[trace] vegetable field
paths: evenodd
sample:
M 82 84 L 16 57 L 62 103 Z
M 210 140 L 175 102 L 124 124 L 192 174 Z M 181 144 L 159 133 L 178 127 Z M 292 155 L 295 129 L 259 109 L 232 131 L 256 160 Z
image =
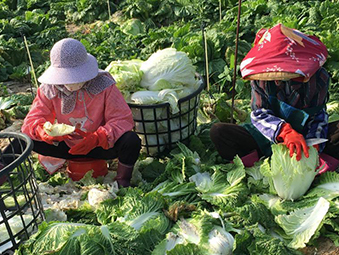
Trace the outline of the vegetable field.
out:
M 214 122 L 230 122 L 232 111 L 237 124 L 248 122 L 250 111 L 250 84 L 242 79 L 238 71 L 235 83 L 235 109 L 231 110 L 233 73 L 252 46 L 256 32 L 263 27 L 268 28 L 280 23 L 318 37 L 328 48 L 329 56 L 324 66 L 331 74 L 330 97 L 327 107 L 331 122 L 339 119 L 339 2 L 335 0 L 303 1 L 275 0 L 244 0 L 242 4 L 237 66 L 234 66 L 238 0 L 81 0 L 77 1 L 63 0 L 0 0 L 0 130 L 6 131 L 25 117 L 30 108 L 38 85 L 36 80 L 50 64 L 49 52 L 54 43 L 67 36 L 80 40 L 89 52 L 97 58 L 100 68 L 109 71 L 117 81 L 117 85 L 127 100 L 148 103 L 169 102 L 173 114 L 178 113 L 177 100 L 186 96 L 200 85 L 199 81 L 181 76 L 186 82 L 179 90 L 163 92 L 162 97 L 143 95 L 145 88 L 170 89 L 179 82 L 173 80 L 154 83 L 151 78 L 163 71 L 162 63 L 154 61 L 154 53 L 169 60 L 164 64 L 180 66 L 179 75 L 199 73 L 210 86 L 201 93 L 195 134 L 172 150 L 156 156 L 141 154 L 134 170 L 132 180 L 133 188 L 119 188 L 113 181 L 117 162 L 111 160 L 108 175 L 94 179 L 89 171 L 81 181 L 75 182 L 68 178 L 64 168 L 50 176 L 33 156 L 33 167 L 38 182 L 46 217 L 39 229 L 14 252 L 18 255 L 39 254 L 150 254 L 154 255 L 167 254 L 221 254 L 225 255 L 264 254 L 286 255 L 299 254 L 339 254 L 339 181 L 339 173 L 333 172 L 317 175 L 312 168 L 318 164 L 315 151 L 313 162 L 293 162 L 286 166 L 286 176 L 294 180 L 284 184 L 282 171 L 278 166 L 283 165 L 285 152 L 279 147 L 274 149 L 278 153 L 270 159 L 262 159 L 250 168 L 245 168 L 238 156 L 230 164 L 219 156 L 210 139 L 209 130 Z M 305 172 L 311 181 L 308 185 L 297 177 Z M 7 231 L 0 223 L 0 244 Z M 286 192 L 290 191 L 303 194 L 296 197 Z M 6 203 L 20 203 L 18 197 Z M 19 94 L 16 88 L 23 84 Z

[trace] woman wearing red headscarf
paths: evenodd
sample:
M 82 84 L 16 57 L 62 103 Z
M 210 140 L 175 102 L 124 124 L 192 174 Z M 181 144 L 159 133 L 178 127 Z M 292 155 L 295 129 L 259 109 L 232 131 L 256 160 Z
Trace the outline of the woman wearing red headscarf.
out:
M 284 143 L 290 151 L 290 156 L 296 155 L 296 159 L 300 160 L 303 153 L 308 158 L 308 146 L 306 142 L 309 139 L 316 139 L 320 142 L 315 146 L 324 158 L 332 168 L 337 168 L 339 161 L 339 149 L 337 145 L 339 138 L 338 123 L 328 123 L 328 115 L 325 108 L 329 97 L 328 91 L 330 78 L 327 72 L 322 66 L 325 62 L 327 57 L 327 49 L 317 37 L 304 34 L 297 30 L 288 28 L 279 24 L 270 29 L 263 29 L 258 32 L 253 47 L 243 60 L 240 67 L 243 78 L 251 80 L 252 96 L 251 105 L 252 109 L 251 116 L 251 123 L 242 126 L 225 123 L 217 123 L 211 129 L 210 135 L 220 155 L 225 159 L 232 160 L 236 154 L 242 157 L 246 166 L 251 166 L 259 157 L 271 155 L 271 143 Z M 330 138 L 326 144 L 323 139 Z

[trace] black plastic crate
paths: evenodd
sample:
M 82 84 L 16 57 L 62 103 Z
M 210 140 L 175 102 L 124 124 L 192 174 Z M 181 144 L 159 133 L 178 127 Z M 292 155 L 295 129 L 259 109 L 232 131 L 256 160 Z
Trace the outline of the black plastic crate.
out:
M 33 146 L 31 139 L 26 135 L 21 133 L 3 132 L 0 135 L 0 225 L 0 254 L 8 254 L 17 248 L 22 241 L 28 239 L 31 234 L 38 229 L 38 224 L 45 219 L 37 184 L 32 167 L 32 162 L 30 157 Z
M 142 151 L 149 155 L 158 155 L 167 150 L 169 150 L 175 147 L 177 142 L 184 142 L 189 139 L 190 136 L 194 134 L 197 126 L 197 116 L 200 100 L 200 94 L 204 87 L 204 84 L 200 76 L 201 83 L 198 89 L 191 94 L 178 100 L 178 104 L 179 112 L 175 114 L 171 113 L 170 103 L 165 103 L 149 105 L 144 105 L 129 103 L 128 104 L 132 111 L 133 117 L 135 124 L 134 131 L 138 134 L 142 141 Z

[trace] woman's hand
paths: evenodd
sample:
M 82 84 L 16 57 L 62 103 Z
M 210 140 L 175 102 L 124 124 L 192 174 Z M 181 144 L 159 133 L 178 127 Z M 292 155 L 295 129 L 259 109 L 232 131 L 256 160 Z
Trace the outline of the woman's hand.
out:
M 290 157 L 292 157 L 295 151 L 296 153 L 296 160 L 299 161 L 302 156 L 302 151 L 307 159 L 309 157 L 308 148 L 308 147 L 305 140 L 303 136 L 292 128 L 290 124 L 286 123 L 282 125 L 282 127 L 278 136 L 277 135 L 277 140 L 280 141 L 285 144 L 290 151 Z
M 101 130 L 98 130 L 94 132 L 84 132 L 79 129 L 77 129 L 74 131 L 83 137 L 84 137 L 83 140 L 74 146 L 69 150 L 69 153 L 75 155 L 86 155 L 92 150 L 97 147 L 101 147 L 105 149 L 108 149 L 108 145 L 107 136 L 105 132 Z
M 41 138 L 39 139 L 49 144 L 54 144 L 58 142 L 64 141 L 66 139 L 70 139 L 70 135 L 58 136 L 51 136 L 47 134 L 43 127 L 43 124 L 39 124 L 37 127 L 35 132 L 36 132 L 37 137 Z

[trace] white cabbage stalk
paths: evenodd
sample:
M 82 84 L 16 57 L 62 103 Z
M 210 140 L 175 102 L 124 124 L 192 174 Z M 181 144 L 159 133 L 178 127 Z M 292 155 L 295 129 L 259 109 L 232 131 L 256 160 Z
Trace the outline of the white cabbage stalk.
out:
M 52 124 L 52 123 L 48 121 L 44 123 L 43 127 L 46 133 L 51 136 L 61 136 L 71 134 L 73 131 L 74 133 L 75 128 L 74 126 L 66 125 L 68 124 L 60 123 Z
M 171 232 L 169 233 L 168 234 L 166 240 L 166 245 L 165 250 L 168 251 L 172 250 L 177 244 L 181 244 L 184 243 L 184 239 L 181 237 Z
M 147 165 L 153 163 L 154 160 L 156 160 L 152 157 L 146 157 L 146 158 L 142 160 L 138 160 L 136 163 L 134 168 L 137 168 L 141 165 Z
M 165 108 L 146 108 L 144 109 L 132 108 L 132 112 L 134 119 L 139 120 L 153 120 L 163 118 L 167 115 L 166 114 Z
M 8 222 L 10 226 L 12 234 L 15 235 L 21 231 L 24 227 L 23 222 L 21 219 L 21 216 L 17 215 L 15 215 L 15 216 L 9 219 Z M 3 223 L 1 224 L 0 225 L 0 242 L 4 242 L 5 240 L 9 239 L 9 235 L 6 227 L 4 223 Z M 26 226 L 33 220 L 33 216 L 31 215 L 22 215 L 24 222 Z M 31 228 L 26 230 L 29 232 L 31 231 Z
M 198 87 L 194 86 L 188 86 L 190 87 L 184 86 L 186 87 L 182 87 L 182 89 L 178 90 L 178 89 L 176 90 L 179 97 L 180 98 L 186 97 L 187 96 L 191 94 L 195 91 L 196 91 Z M 202 83 L 198 83 L 200 87 L 200 85 Z
M 180 229 L 180 230 L 179 234 L 185 238 L 189 243 L 199 244 L 200 240 L 201 239 L 197 229 L 196 226 L 183 219 L 178 222 Z
M 319 183 L 318 185 L 309 192 L 307 196 L 313 197 L 315 196 L 320 197 L 324 197 L 325 199 L 332 200 L 335 198 L 339 197 L 339 174 L 336 172 L 331 172 L 327 171 L 329 172 L 324 173 L 320 176 Z
M 130 100 L 134 103 L 142 105 L 153 105 L 159 103 L 163 103 L 167 102 L 170 104 L 171 114 L 175 114 L 179 112 L 178 103 L 179 97 L 177 93 L 174 89 L 163 89 L 160 91 L 138 91 L 132 94 L 130 98 Z
M 158 123 L 160 122 L 155 122 L 155 121 L 153 122 L 142 122 L 144 123 L 139 122 L 135 122 L 135 131 L 139 133 L 157 133 L 166 131 L 163 126 Z
M 233 236 L 222 228 L 218 226 L 216 226 L 208 235 L 209 239 L 208 239 L 210 255 L 231 255 L 233 250 L 234 239 Z
M 212 188 L 213 182 L 211 178 L 210 173 L 206 172 L 202 172 L 204 173 L 197 173 L 191 176 L 189 179 L 190 182 L 194 182 L 196 186 L 204 190 L 208 190 Z
M 154 91 L 137 91 L 132 94 L 131 97 L 132 102 L 143 105 L 151 105 L 156 104 L 162 101 L 160 97 L 158 96 L 158 92 Z
M 174 118 L 169 121 L 170 127 L 168 127 L 168 122 L 167 120 L 165 121 L 160 122 L 160 123 L 166 130 L 169 129 L 172 131 L 177 131 L 188 124 L 187 119 L 183 117 L 181 119 L 181 123 L 178 116 L 177 118 Z
M 7 208 L 14 207 L 16 206 L 15 200 L 13 196 L 10 196 L 5 199 L 4 198 L 4 203 Z M 17 197 L 16 195 L 16 199 L 20 207 L 21 206 L 26 203 L 26 199 L 24 195 L 18 195 Z
M 170 104 L 171 113 L 174 114 L 178 113 L 179 112 L 178 103 L 179 98 L 178 95 L 175 90 L 171 89 L 162 89 L 158 94 L 158 96 L 162 101 L 167 102 Z
M 188 111 L 193 109 L 194 107 L 195 109 L 194 104 L 197 103 L 199 104 L 199 100 L 195 98 L 193 98 L 189 100 L 181 103 L 181 112 L 182 114 L 186 114 L 188 117 Z M 190 114 L 190 120 L 192 120 L 194 115 L 193 116 L 194 111 L 191 111 Z M 195 101 L 197 100 L 198 102 Z
M 96 188 L 91 188 L 88 193 L 88 201 L 91 206 L 95 207 L 99 205 L 102 202 L 108 199 L 112 199 L 116 197 L 117 196 L 112 194 L 107 190 L 100 190 Z
M 147 152 L 146 146 L 157 145 L 158 145 L 157 135 L 141 135 L 140 133 L 139 136 L 141 140 L 141 142 L 145 147 L 142 148 L 142 152 Z M 161 152 L 164 151 L 165 147 L 163 144 L 165 144 L 164 136 L 168 135 L 166 134 L 162 134 L 164 135 L 158 135 L 159 137 L 159 148 L 156 146 L 148 147 L 149 153 L 151 155 L 156 155 L 158 152 L 158 148 L 160 153 Z M 146 142 L 146 136 L 147 136 L 147 145 Z
M 168 127 L 168 123 L 169 122 L 165 121 L 160 122 L 161 126 L 162 126 L 161 130 L 166 130 L 170 129 L 171 133 L 171 143 L 177 142 L 186 138 L 189 136 L 187 124 L 188 124 L 187 120 L 185 118 L 181 118 L 181 124 L 179 118 L 175 118 L 170 120 L 170 127 Z M 166 142 L 169 142 L 169 138 L 168 136 L 164 137 L 164 138 Z M 190 127 L 190 131 L 192 132 L 193 128 L 192 124 Z M 183 128 L 181 128 L 185 126 L 187 127 Z M 180 135 L 180 131 L 181 133 L 181 138 Z
M 165 79 L 158 79 L 154 84 L 149 86 L 148 89 L 148 90 L 155 91 L 159 91 L 165 89 L 172 89 L 173 87 L 173 86 L 170 82 Z
M 139 133 L 151 133 L 162 132 L 167 130 L 166 128 L 162 126 L 162 121 L 155 122 L 157 121 L 154 120 L 163 119 L 164 119 L 165 113 L 164 115 L 165 109 L 166 108 L 142 109 L 132 108 L 132 111 L 133 117 L 135 121 L 135 131 Z M 143 122 L 140 120 L 144 120 Z
M 184 128 L 180 131 L 171 132 L 171 142 L 174 143 L 172 142 L 177 142 L 183 140 L 189 136 L 188 131 L 188 127 Z M 181 131 L 181 135 L 180 137 L 180 133 Z M 192 126 L 191 129 L 189 130 L 192 130 Z M 184 124 L 187 125 L 187 124 L 188 123 Z

